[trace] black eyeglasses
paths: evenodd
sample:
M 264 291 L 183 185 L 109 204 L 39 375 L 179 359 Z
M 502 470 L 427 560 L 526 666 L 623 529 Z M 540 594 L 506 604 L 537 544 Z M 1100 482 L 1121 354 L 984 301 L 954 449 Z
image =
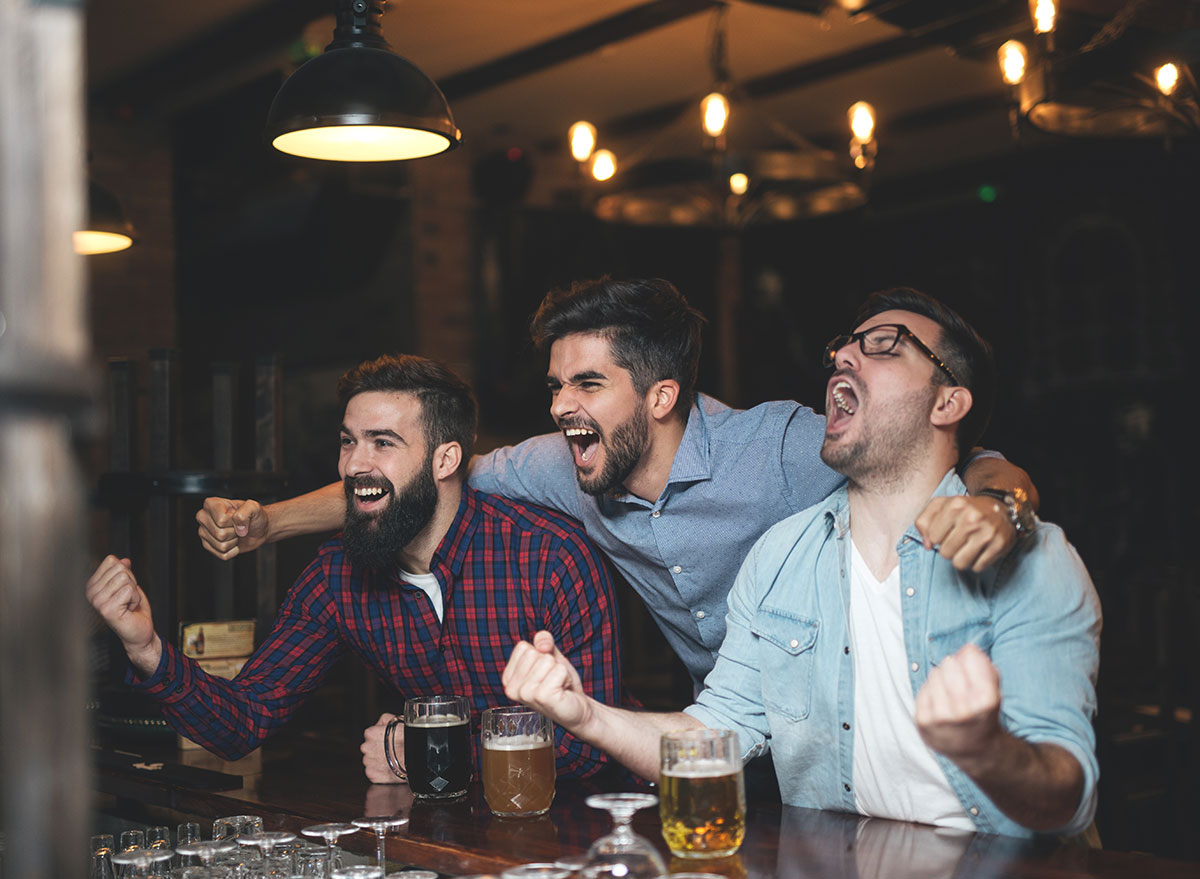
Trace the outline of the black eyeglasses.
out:
M 856 333 L 840 335 L 831 340 L 826 346 L 823 359 L 823 365 L 828 367 L 833 365 L 837 352 L 845 346 L 857 341 L 862 353 L 867 356 L 882 356 L 891 354 L 899 343 L 900 339 L 906 337 L 940 369 L 949 377 L 954 385 L 960 384 L 955 375 L 943 361 L 910 330 L 902 324 L 882 324 Z

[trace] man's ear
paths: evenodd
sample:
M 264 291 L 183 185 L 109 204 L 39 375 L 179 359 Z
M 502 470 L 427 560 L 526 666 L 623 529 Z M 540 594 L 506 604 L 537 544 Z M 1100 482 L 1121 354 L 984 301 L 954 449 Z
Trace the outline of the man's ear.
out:
M 674 411 L 680 397 L 680 385 L 673 379 L 665 379 L 654 383 L 647 394 L 647 400 L 651 416 L 657 420 L 663 420 L 669 417 Z
M 432 460 L 433 474 L 434 479 L 438 481 L 447 479 L 457 473 L 462 463 L 462 449 L 460 444 L 454 440 L 440 445 L 435 449 Z
M 971 409 L 973 402 L 973 396 L 968 388 L 961 386 L 940 386 L 935 401 L 931 414 L 931 423 L 939 427 L 950 427 L 961 421 Z

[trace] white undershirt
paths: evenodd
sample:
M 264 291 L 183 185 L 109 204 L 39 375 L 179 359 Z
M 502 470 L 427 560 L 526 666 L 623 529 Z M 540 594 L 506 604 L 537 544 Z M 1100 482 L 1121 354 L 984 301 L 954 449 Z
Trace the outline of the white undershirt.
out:
M 929 748 L 920 737 L 914 721 L 915 708 L 903 635 L 899 565 L 881 582 L 877 581 L 851 540 L 850 615 L 849 625 L 854 665 L 854 733 L 853 782 L 857 808 L 862 814 L 971 830 L 975 829 Z
M 431 573 L 425 574 L 416 574 L 401 570 L 400 575 L 405 582 L 417 587 L 427 594 L 434 609 L 440 624 L 443 619 L 443 598 L 440 585 L 435 575 Z

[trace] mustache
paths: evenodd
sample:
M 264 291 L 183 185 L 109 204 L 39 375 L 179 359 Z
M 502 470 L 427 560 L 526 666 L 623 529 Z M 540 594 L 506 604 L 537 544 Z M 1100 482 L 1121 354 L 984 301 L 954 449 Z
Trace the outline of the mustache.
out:
M 568 417 L 557 420 L 556 424 L 560 430 L 564 430 L 572 428 L 583 428 L 594 432 L 603 439 L 604 433 L 596 422 L 587 419 L 576 417 Z

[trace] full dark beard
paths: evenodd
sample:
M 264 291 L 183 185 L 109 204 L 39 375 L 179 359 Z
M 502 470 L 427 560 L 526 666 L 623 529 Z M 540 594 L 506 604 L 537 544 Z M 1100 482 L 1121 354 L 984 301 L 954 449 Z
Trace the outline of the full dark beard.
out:
M 598 476 L 586 478 L 576 469 L 578 485 L 585 493 L 596 496 L 615 493 L 621 487 L 644 453 L 648 439 L 648 420 L 645 412 L 639 407 L 630 418 L 613 429 L 611 436 L 605 443 L 605 463 Z
M 432 517 L 437 503 L 437 487 L 431 474 L 431 457 L 399 492 L 392 490 L 387 506 L 378 514 L 365 514 L 357 508 L 353 496 L 354 480 L 344 480 L 347 497 L 347 509 L 343 535 L 343 545 L 348 558 L 356 565 L 376 569 L 393 568 L 398 562 L 399 553 L 423 530 Z M 371 484 L 364 480 L 361 484 Z

